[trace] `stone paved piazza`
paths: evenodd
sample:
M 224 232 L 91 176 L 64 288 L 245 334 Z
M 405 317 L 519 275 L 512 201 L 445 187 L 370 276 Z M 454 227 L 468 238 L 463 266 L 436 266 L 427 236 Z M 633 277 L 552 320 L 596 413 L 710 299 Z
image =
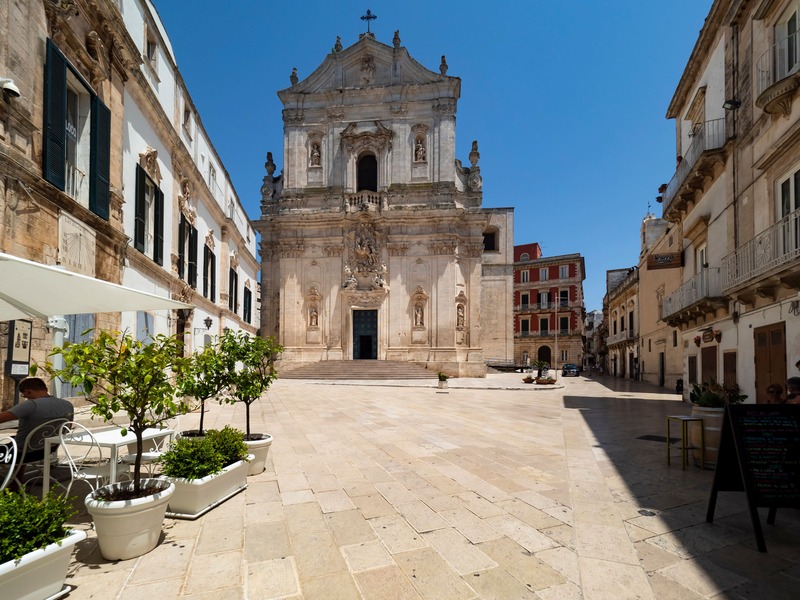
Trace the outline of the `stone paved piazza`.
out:
M 800 582 L 800 520 L 797 510 L 779 510 L 776 526 L 766 525 L 766 511 L 761 514 L 769 553 L 758 553 L 743 493 L 721 493 L 714 524 L 704 523 L 712 472 L 691 466 L 684 472 L 677 457 L 668 468 L 665 456 L 665 415 L 691 412 L 676 396 L 643 384 L 603 379 L 569 378 L 560 389 L 536 391 L 521 383 L 521 375 L 502 374 L 479 380 L 451 379 L 448 391 L 438 390 L 435 382 L 369 382 L 360 384 L 279 380 L 260 404 L 253 406 L 254 429 L 275 436 L 266 472 L 249 480 L 249 488 L 196 521 L 165 520 L 163 543 L 139 559 L 109 563 L 101 558 L 86 514 L 76 517 L 77 526 L 88 530 L 89 538 L 78 545 L 67 582 L 75 586 L 69 599 L 269 599 L 346 600 L 595 599 L 797 598 Z M 243 409 L 211 405 L 206 426 L 244 425 Z M 197 413 L 181 418 L 182 430 L 197 424 Z M 662 435 L 661 441 L 638 438 Z

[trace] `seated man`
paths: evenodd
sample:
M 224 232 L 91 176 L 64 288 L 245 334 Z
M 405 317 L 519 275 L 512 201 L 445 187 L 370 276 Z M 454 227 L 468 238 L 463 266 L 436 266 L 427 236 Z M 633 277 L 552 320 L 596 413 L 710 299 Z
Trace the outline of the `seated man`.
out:
M 800 377 L 791 377 L 787 379 L 786 390 L 786 404 L 800 404 Z
M 22 381 L 19 386 L 19 393 L 28 400 L 0 413 L 0 423 L 19 420 L 17 432 L 14 438 L 18 448 L 18 455 L 21 459 L 24 452 L 24 462 L 32 462 L 44 459 L 44 450 L 40 449 L 25 453 L 25 443 L 29 433 L 37 427 L 49 421 L 56 419 L 67 421 L 73 420 L 74 408 L 71 402 L 51 396 L 46 385 L 41 378 L 29 378 Z M 35 440 L 31 446 L 36 447 L 42 444 L 41 440 Z M 24 466 L 20 471 L 18 477 L 22 479 Z M 49 432 L 53 435 L 58 432 Z

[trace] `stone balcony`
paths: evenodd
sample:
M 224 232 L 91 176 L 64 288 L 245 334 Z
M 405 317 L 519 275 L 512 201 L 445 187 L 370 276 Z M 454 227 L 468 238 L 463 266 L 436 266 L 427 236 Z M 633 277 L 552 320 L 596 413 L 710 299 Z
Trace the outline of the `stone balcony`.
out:
M 726 156 L 726 138 L 725 119 L 714 119 L 706 122 L 696 127 L 692 135 L 692 141 L 676 170 L 663 195 L 663 217 L 671 221 L 679 221 L 683 213 L 689 211 L 695 200 L 695 192 L 704 190 L 717 174 L 717 165 L 723 164 Z
M 663 299 L 661 309 L 661 320 L 674 328 L 711 313 L 715 313 L 717 309 L 727 306 L 727 298 L 723 296 L 722 287 L 721 268 L 706 268 L 679 287 L 676 291 Z
M 799 33 L 794 33 L 779 40 L 772 46 L 757 60 L 755 72 L 756 86 L 756 106 L 770 114 L 789 116 L 793 100 L 800 85 L 800 60 L 797 56 L 798 43 L 800 39 Z
M 612 335 L 608 336 L 606 340 L 606 346 L 612 346 L 621 344 L 635 340 L 637 336 L 634 330 L 625 330 Z

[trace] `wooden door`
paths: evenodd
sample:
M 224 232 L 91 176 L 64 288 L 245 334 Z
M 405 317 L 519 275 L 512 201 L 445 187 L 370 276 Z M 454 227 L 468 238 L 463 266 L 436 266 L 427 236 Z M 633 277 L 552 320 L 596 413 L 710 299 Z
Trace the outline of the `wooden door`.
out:
M 715 345 L 701 348 L 701 383 L 719 382 L 717 371 L 717 346 Z
M 768 385 L 775 383 L 784 387 L 787 378 L 786 363 L 785 323 L 781 322 L 754 329 L 755 386 L 757 403 L 767 403 L 766 390 Z

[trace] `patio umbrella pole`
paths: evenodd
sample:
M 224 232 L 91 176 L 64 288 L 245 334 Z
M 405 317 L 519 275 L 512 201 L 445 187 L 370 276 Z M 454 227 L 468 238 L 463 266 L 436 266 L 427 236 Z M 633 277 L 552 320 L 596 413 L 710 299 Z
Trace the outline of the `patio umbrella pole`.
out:
M 48 325 L 53 331 L 53 347 L 63 347 L 66 336 L 68 332 L 68 325 L 65 317 L 61 315 L 53 316 L 48 319 Z M 54 377 L 52 381 L 53 388 L 52 392 L 55 397 L 62 398 L 62 380 L 58 377 Z M 63 369 L 64 365 L 63 355 L 59 354 L 52 357 L 52 362 L 55 369 Z

